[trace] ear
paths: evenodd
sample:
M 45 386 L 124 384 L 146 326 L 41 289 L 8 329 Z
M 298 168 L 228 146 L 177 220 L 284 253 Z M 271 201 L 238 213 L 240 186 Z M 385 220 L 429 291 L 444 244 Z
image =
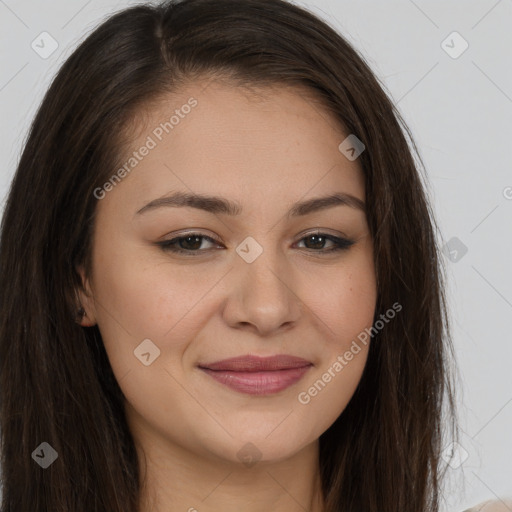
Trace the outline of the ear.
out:
M 96 325 L 96 310 L 94 298 L 90 284 L 90 282 L 85 273 L 85 268 L 81 265 L 76 268 L 76 269 L 80 277 L 81 285 L 77 291 L 77 295 L 78 303 L 76 307 L 76 322 L 83 327 L 90 327 Z

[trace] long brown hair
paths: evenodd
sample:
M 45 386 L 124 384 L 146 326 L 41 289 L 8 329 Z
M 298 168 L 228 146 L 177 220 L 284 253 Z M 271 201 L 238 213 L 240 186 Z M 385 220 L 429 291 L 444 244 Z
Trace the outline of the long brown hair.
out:
M 365 176 L 368 224 L 373 238 L 378 291 L 375 319 L 397 301 L 404 309 L 373 338 L 363 376 L 353 398 L 335 423 L 320 438 L 320 469 L 327 512 L 437 512 L 441 498 L 443 426 L 456 433 L 452 377 L 449 368 L 452 353 L 443 288 L 444 273 L 436 242 L 436 227 L 422 179 L 423 164 L 403 119 L 362 57 L 336 31 L 308 11 L 283 0 L 179 0 L 125 9 L 107 19 L 79 45 L 58 72 L 33 121 L 8 197 L 1 227 L 0 264 L 0 408 L 2 495 L 1 512 L 51 511 L 56 512 L 136 512 L 140 482 L 135 447 L 123 413 L 123 394 L 113 374 L 97 327 L 83 328 L 76 323 L 76 291 L 82 284 L 76 269 L 80 263 L 90 272 L 91 239 L 97 201 L 94 190 L 114 174 L 121 156 L 121 128 L 129 125 L 143 106 L 190 81 L 200 81 L 211 75 L 226 78 L 236 85 L 302 85 L 313 91 L 349 134 L 355 134 L 367 148 L 359 157 Z M 45 441 L 59 454 L 57 460 L 43 471 L 31 455 Z

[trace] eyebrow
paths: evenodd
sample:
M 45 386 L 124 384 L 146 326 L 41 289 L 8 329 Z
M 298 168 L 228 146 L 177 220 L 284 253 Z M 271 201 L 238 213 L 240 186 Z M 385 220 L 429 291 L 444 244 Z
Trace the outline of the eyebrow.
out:
M 137 211 L 136 214 L 141 214 L 162 207 L 189 207 L 199 209 L 214 214 L 224 214 L 232 216 L 239 215 L 242 211 L 242 206 L 238 203 L 221 197 L 181 192 L 175 192 L 171 194 L 151 201 Z M 339 192 L 334 194 L 302 201 L 294 204 L 287 213 L 287 217 L 293 217 L 302 216 L 325 209 L 337 206 L 348 206 L 365 212 L 365 203 L 356 197 L 346 193 Z

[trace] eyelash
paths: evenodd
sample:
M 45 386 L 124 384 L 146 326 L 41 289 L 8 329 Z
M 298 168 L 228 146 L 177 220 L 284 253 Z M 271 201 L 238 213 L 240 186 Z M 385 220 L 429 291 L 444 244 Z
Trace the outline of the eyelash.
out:
M 212 249 L 202 249 L 190 250 L 179 248 L 174 246 L 180 241 L 192 237 L 196 237 L 207 240 L 217 245 L 217 241 L 210 237 L 202 234 L 192 232 L 180 237 L 176 237 L 170 240 L 166 240 L 156 243 L 166 252 L 172 252 L 177 254 L 181 254 L 193 257 L 197 256 L 201 253 L 208 251 Z M 318 236 L 329 240 L 335 244 L 335 246 L 325 250 L 305 249 L 308 251 L 324 254 L 347 250 L 356 242 L 353 240 L 338 237 L 319 232 L 314 232 L 306 235 L 299 240 L 299 242 L 313 236 Z

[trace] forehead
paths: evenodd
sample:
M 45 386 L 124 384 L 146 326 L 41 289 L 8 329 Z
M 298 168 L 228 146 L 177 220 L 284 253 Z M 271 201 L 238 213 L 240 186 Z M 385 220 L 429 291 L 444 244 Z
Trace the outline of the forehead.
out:
M 203 194 L 230 196 L 240 202 L 251 201 L 260 202 L 275 197 L 284 202 L 297 200 L 309 194 L 330 192 L 340 189 L 364 199 L 364 184 L 362 172 L 358 162 L 348 160 L 337 148 L 347 135 L 338 120 L 329 112 L 313 92 L 303 87 L 278 86 L 246 88 L 212 81 L 206 87 L 201 84 L 192 84 L 174 93 L 163 96 L 135 116 L 131 140 L 122 153 L 120 164 L 127 170 L 121 182 L 110 195 L 109 200 L 122 195 L 125 202 L 135 202 L 154 198 L 175 190 Z

